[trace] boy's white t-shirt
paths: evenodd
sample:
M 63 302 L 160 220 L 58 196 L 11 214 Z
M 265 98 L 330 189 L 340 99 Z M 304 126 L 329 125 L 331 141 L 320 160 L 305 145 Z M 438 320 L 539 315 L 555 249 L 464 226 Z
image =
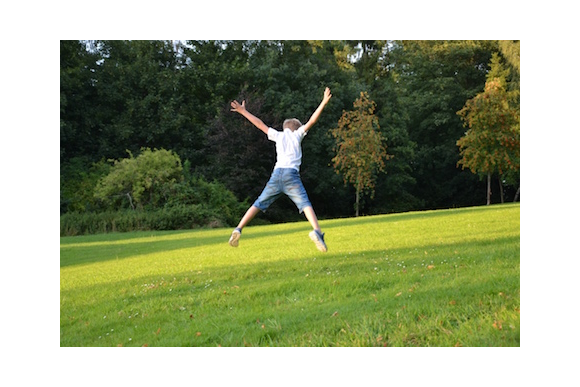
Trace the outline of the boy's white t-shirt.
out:
M 278 131 L 272 128 L 268 128 L 268 139 L 276 143 L 277 160 L 274 169 L 279 168 L 293 168 L 299 171 L 301 163 L 302 155 L 301 143 L 306 133 L 303 125 L 300 128 L 294 131 L 286 128 L 282 131 Z

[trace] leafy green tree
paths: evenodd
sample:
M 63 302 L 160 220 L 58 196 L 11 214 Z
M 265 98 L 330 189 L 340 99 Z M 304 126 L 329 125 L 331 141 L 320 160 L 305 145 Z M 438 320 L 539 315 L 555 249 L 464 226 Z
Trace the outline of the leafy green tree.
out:
M 499 42 L 500 53 L 505 60 L 504 63 L 509 71 L 509 75 L 507 79 L 507 85 L 506 87 L 510 95 L 511 103 L 514 109 L 520 110 L 520 40 L 504 40 Z M 509 172 L 504 175 L 505 181 L 510 185 L 517 187 L 517 189 L 514 195 L 514 201 L 518 201 L 520 189 L 519 184 L 520 179 L 519 170 L 516 172 Z M 499 191 L 504 195 L 503 194 L 503 190 Z
M 357 74 L 357 78 L 365 84 L 377 105 L 376 114 L 379 120 L 380 129 L 386 145 L 393 157 L 386 165 L 384 174 L 377 175 L 375 199 L 366 208 L 369 213 L 383 213 L 404 211 L 422 207 L 422 200 L 411 192 L 417 181 L 413 174 L 413 166 L 417 164 L 416 156 L 417 144 L 411 140 L 409 124 L 410 116 L 414 112 L 408 110 L 405 101 L 405 91 L 407 86 L 402 80 L 401 74 L 403 70 L 396 65 L 402 59 L 397 54 L 400 50 L 400 43 L 395 41 L 349 41 L 356 53 L 353 57 L 358 58 L 354 64 Z
M 141 154 L 135 158 L 129 151 L 129 158 L 115 160 L 110 172 L 99 181 L 95 189 L 95 197 L 117 209 L 127 202 L 132 209 L 161 208 L 168 200 L 177 183 L 181 182 L 183 178 L 183 173 L 181 161 L 178 155 L 171 151 L 143 148 Z
M 342 174 L 345 184 L 349 183 L 354 186 L 356 193 L 355 212 L 358 217 L 361 192 L 370 191 L 371 199 L 374 195 L 374 189 L 377 173 L 384 171 L 385 161 L 390 157 L 387 153 L 379 128 L 378 119 L 374 114 L 376 106 L 366 92 L 361 92 L 359 97 L 353 104 L 354 110 L 343 113 L 338 123 L 338 127 L 331 130 L 331 134 L 336 140 L 336 155 L 332 160 L 336 172 Z
M 108 158 L 117 158 L 122 156 L 126 149 L 136 153 L 143 147 L 155 147 L 169 149 L 179 152 L 183 149 L 183 144 L 201 147 L 201 135 L 198 127 L 192 125 L 192 105 L 187 103 L 187 95 L 190 91 L 189 86 L 182 82 L 184 75 L 184 58 L 176 55 L 172 41 L 101 41 L 98 46 L 98 51 L 102 58 L 95 72 L 99 111 L 99 125 L 94 134 L 100 139 L 98 154 Z
M 226 187 L 242 199 L 257 197 L 271 173 L 276 158 L 275 149 L 265 135 L 246 120 L 241 120 L 231 112 L 231 106 L 224 106 L 222 113 L 212 122 L 211 129 L 207 137 L 207 164 L 196 169 L 209 179 L 212 175 L 221 177 Z M 243 94 L 239 99 L 246 100 L 247 109 L 270 125 L 276 120 L 270 112 L 263 111 L 263 99 L 254 94 Z
M 71 212 L 80 213 L 98 211 L 102 209 L 100 203 L 94 196 L 94 191 L 98 181 L 109 173 L 111 166 L 103 159 L 95 163 L 90 161 L 89 157 L 74 157 L 67 163 L 62 164 L 60 170 L 60 185 L 61 213 Z
M 501 40 L 499 43 L 499 50 L 505 60 L 505 65 L 508 71 L 508 75 L 507 79 L 508 85 L 508 91 L 515 93 L 517 100 L 518 105 L 519 103 L 520 77 L 520 41 L 508 40 Z
M 236 225 L 241 217 L 248 208 L 248 204 L 239 202 L 233 192 L 227 189 L 224 184 L 220 183 L 217 179 L 211 182 L 206 181 L 202 176 L 190 173 L 190 163 L 186 160 L 183 164 L 184 179 L 182 183 L 177 184 L 175 189 L 165 206 L 167 208 L 181 208 L 189 206 L 197 206 L 206 210 L 216 218 L 224 221 L 228 225 Z
M 484 92 L 467 101 L 464 108 L 458 112 L 468 129 L 464 136 L 456 142 L 462 157 L 457 164 L 464 168 L 468 168 L 475 174 L 487 176 L 487 204 L 490 205 L 491 195 L 491 178 L 493 174 L 499 174 L 500 182 L 503 175 L 507 173 L 519 173 L 520 162 L 519 108 L 513 106 L 513 96 L 506 90 L 505 73 L 501 69 L 498 56 L 494 55 L 492 62 L 492 71 L 490 71 L 490 78 L 486 83 Z
M 435 208 L 474 205 L 482 183 L 476 176 L 455 168 L 459 158 L 456 142 L 465 132 L 462 121 L 456 112 L 464 106 L 466 100 L 473 97 L 483 89 L 492 52 L 497 51 L 497 41 L 406 41 L 398 42 L 392 53 L 394 69 L 397 73 L 401 92 L 401 101 L 408 116 L 408 132 L 411 141 L 416 144 L 414 159 L 412 165 L 412 177 L 419 183 L 409 189 L 413 196 L 421 199 L 424 208 Z
M 95 161 L 100 160 L 96 155 L 98 151 L 98 144 L 99 138 L 95 134 L 99 125 L 99 114 L 95 75 L 99 54 L 87 50 L 87 44 L 79 41 L 62 40 L 60 44 L 60 153 L 61 163 L 65 163 L 76 157 L 88 157 Z
M 279 129 L 284 119 L 294 117 L 305 122 L 318 105 L 320 92 L 328 85 L 333 91 L 333 100 L 317 123 L 316 130 L 309 132 L 308 137 L 303 143 L 303 162 L 301 168 L 302 179 L 308 190 L 310 199 L 322 215 L 329 216 L 346 216 L 344 202 L 350 199 L 350 194 L 334 171 L 331 164 L 333 141 L 327 132 L 337 122 L 343 108 L 351 104 L 357 94 L 353 81 L 354 69 L 345 67 L 344 44 L 338 41 L 251 41 L 244 43 L 244 51 L 248 54 L 247 67 L 239 74 L 245 76 L 244 82 L 238 83 L 237 90 L 229 99 L 245 100 L 248 108 L 270 126 Z M 209 181 L 216 177 L 235 193 L 239 200 L 254 199 L 259 194 L 270 174 L 275 161 L 274 145 L 260 132 L 231 113 L 229 103 L 223 103 L 210 123 L 203 152 L 205 156 L 203 165 L 194 167 Z M 300 219 L 291 200 L 280 200 L 262 216 L 271 221 Z M 336 200 L 328 201 L 329 191 Z
M 243 98 L 275 128 L 287 117 L 306 119 L 319 102 L 318 96 L 322 87 L 329 86 L 335 95 L 316 127 L 303 144 L 304 156 L 301 172 L 311 200 L 322 217 L 346 216 L 355 197 L 354 187 L 345 184 L 332 166 L 334 140 L 328 131 L 337 125 L 343 110 L 349 110 L 362 89 L 373 96 L 379 132 L 394 160 L 385 164 L 385 173 L 376 173 L 375 198 L 363 207 L 370 213 L 378 213 L 476 204 L 484 184 L 476 175 L 456 168 L 459 157 L 456 142 L 465 132 L 461 118 L 455 113 L 483 89 L 492 52 L 499 52 L 508 70 L 506 88 L 509 93 L 519 91 L 519 41 L 337 41 L 292 40 L 270 41 L 188 41 L 177 44 L 172 41 L 61 41 L 61 211 L 95 211 L 101 208 L 96 200 L 78 192 L 87 191 L 106 170 L 93 167 L 101 160 L 124 158 L 127 149 L 137 155 L 141 148 L 170 149 L 191 164 L 192 171 L 210 181 L 217 180 L 236 193 L 239 201 L 253 196 L 261 189 L 271 170 L 274 154 L 271 144 L 257 133 L 246 133 L 229 114 L 230 100 Z M 276 218 L 271 210 L 266 216 L 269 220 L 286 219 L 296 212 L 291 202 L 281 201 L 275 210 L 286 211 Z M 507 172 L 502 177 L 508 184 L 519 179 L 518 172 Z M 130 206 L 129 197 L 125 196 L 116 205 Z

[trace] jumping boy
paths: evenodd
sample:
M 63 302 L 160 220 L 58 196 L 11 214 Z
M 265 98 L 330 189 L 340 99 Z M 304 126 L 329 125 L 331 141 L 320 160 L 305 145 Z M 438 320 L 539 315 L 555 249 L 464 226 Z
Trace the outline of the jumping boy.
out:
M 277 160 L 269 181 L 259 197 L 247 211 L 231 235 L 229 243 L 232 247 L 237 247 L 241 236 L 242 230 L 260 211 L 265 211 L 279 197 L 284 193 L 296 204 L 300 213 L 304 213 L 314 230 L 308 235 L 322 253 L 327 251 L 327 247 L 324 241 L 324 234 L 321 230 L 317 218 L 301 180 L 299 173 L 302 157 L 301 143 L 304 137 L 316 122 L 332 95 L 328 86 L 324 92 L 323 100 L 306 124 L 302 125 L 300 121 L 294 118 L 285 120 L 283 124 L 283 131 L 278 131 L 265 125 L 263 121 L 246 110 L 244 100 L 241 104 L 236 101 L 231 102 L 231 111 L 240 113 L 254 125 L 268 136 L 269 140 L 276 143 Z

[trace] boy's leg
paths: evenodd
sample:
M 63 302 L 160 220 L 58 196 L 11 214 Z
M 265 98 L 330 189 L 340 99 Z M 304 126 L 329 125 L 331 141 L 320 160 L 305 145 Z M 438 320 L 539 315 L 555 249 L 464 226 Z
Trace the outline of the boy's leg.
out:
M 238 247 L 239 243 L 239 238 L 240 240 L 242 229 L 259 213 L 260 209 L 252 205 L 246 212 L 242 218 L 237 226 L 232 233 L 230 238 L 229 243 L 232 247 Z
M 242 229 L 261 211 L 265 211 L 277 197 L 281 196 L 281 191 L 279 190 L 277 181 L 278 181 L 280 174 L 279 170 L 274 170 L 266 186 L 260 195 L 256 200 L 252 206 L 248 209 L 236 228 L 232 233 L 229 242 L 232 247 L 237 247 L 241 236 Z
M 313 231 L 309 233 L 309 236 L 319 250 L 323 252 L 327 252 L 327 248 L 326 244 L 324 240 L 324 233 L 322 233 L 319 225 L 318 220 L 312 206 L 308 206 L 303 209 L 303 211 L 306 217 L 312 226 L 313 227 Z
M 284 191 L 296 205 L 299 211 L 304 213 L 314 230 L 308 235 L 312 240 L 320 251 L 325 252 L 327 251 L 327 247 L 324 241 L 324 235 L 321 231 L 318 220 L 299 175 L 299 172 L 295 170 L 286 170 L 287 177 L 284 180 L 285 186 Z
M 303 209 L 303 211 L 307 219 L 310 223 L 314 230 L 321 232 L 317 217 L 314 211 L 312 206 L 308 206 Z
M 244 227 L 260 212 L 259 208 L 253 205 L 247 210 L 247 211 L 240 221 L 237 227 L 240 231 Z

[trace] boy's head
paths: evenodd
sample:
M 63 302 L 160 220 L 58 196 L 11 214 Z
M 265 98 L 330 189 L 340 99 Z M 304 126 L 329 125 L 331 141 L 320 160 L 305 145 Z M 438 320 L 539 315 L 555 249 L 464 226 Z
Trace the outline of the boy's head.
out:
M 294 118 L 290 119 L 286 119 L 283 124 L 283 129 L 288 128 L 292 131 L 294 131 L 298 129 L 302 126 L 302 124 L 298 119 Z

